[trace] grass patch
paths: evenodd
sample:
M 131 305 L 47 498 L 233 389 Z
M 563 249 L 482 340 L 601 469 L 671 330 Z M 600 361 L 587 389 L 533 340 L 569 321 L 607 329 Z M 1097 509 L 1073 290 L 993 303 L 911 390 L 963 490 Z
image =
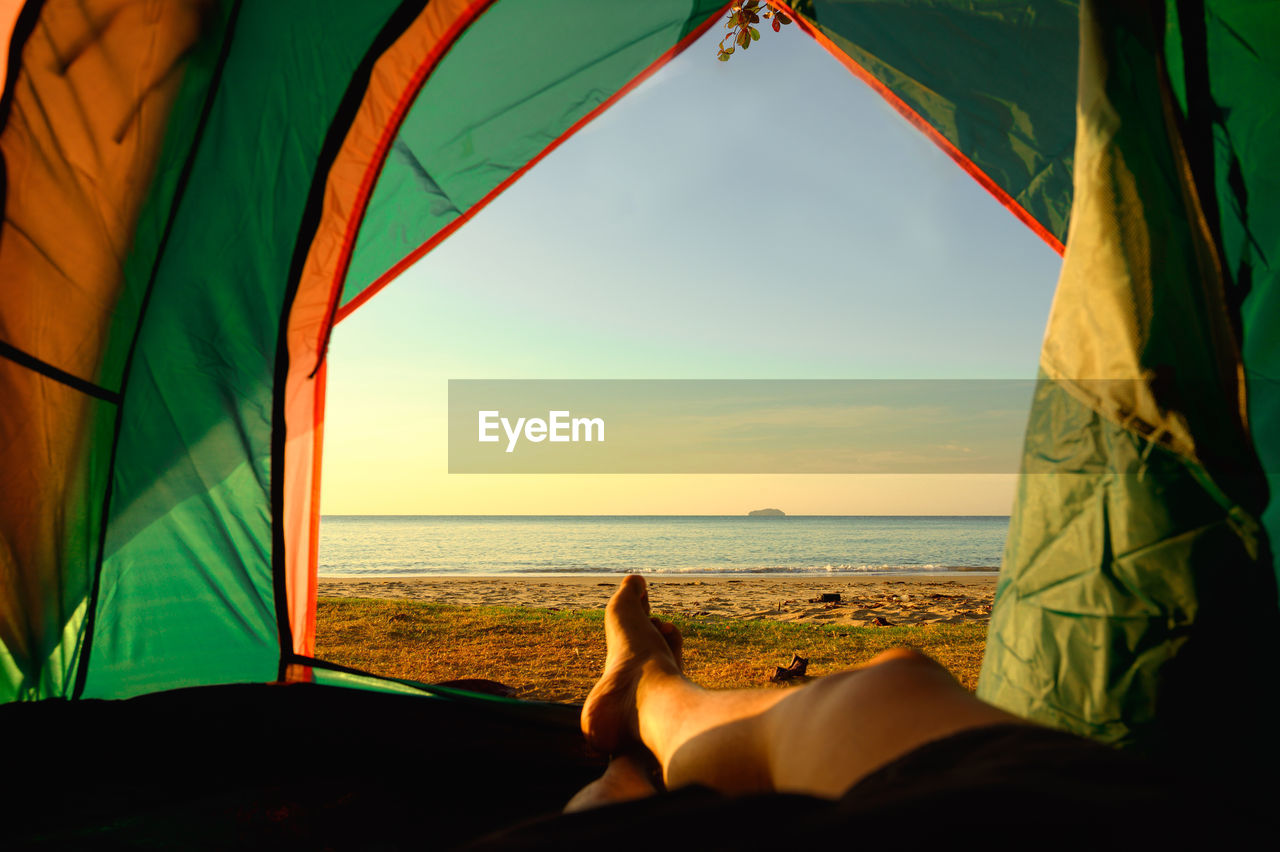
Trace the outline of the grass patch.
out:
M 526 608 L 449 605 L 406 601 L 324 597 L 318 601 L 316 657 L 382 675 L 426 682 L 485 677 L 514 687 L 522 698 L 581 703 L 602 669 L 605 657 L 603 610 L 560 611 Z M 899 646 L 915 647 L 946 666 L 966 689 L 975 689 L 985 642 L 986 624 L 943 624 L 881 628 L 794 624 L 775 621 L 672 617 L 685 637 L 685 668 L 692 681 L 711 688 L 763 687 L 774 666 L 788 664 L 793 651 L 809 659 L 809 673 L 819 677 L 862 664 L 880 651 Z

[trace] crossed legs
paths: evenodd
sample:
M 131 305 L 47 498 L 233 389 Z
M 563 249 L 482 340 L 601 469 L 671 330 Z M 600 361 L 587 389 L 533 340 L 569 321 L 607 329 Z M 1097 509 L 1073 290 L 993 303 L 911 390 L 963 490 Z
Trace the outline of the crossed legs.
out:
M 959 686 L 941 666 L 919 653 L 904 648 L 879 654 L 864 667 L 823 678 L 790 690 L 704 690 L 686 679 L 681 668 L 681 637 L 673 625 L 650 618 L 646 582 L 639 575 L 627 575 L 606 610 L 607 658 L 604 673 L 584 704 L 581 727 L 591 745 L 617 756 L 604 776 L 577 795 L 567 808 L 572 810 L 652 793 L 642 760 L 625 754 L 646 747 L 658 761 L 668 789 L 698 783 L 729 794 L 767 791 L 794 792 L 834 798 L 875 769 L 925 743 L 970 728 L 1022 721 L 981 701 Z

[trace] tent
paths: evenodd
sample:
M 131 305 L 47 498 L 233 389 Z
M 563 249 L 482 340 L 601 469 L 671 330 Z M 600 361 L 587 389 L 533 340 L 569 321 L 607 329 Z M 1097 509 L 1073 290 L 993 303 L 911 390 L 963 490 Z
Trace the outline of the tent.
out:
M 482 706 L 497 725 L 565 722 L 557 709 L 380 680 L 313 659 L 318 504 L 327 340 L 335 324 L 447 237 L 545 155 L 730 13 L 730 5 L 706 0 L 308 0 L 195 0 L 172 2 L 29 0 L 6 4 L 12 24 L 0 117 L 4 218 L 0 236 L 0 674 L 0 710 L 50 732 L 45 745 L 87 725 L 74 709 L 89 699 L 135 699 L 102 711 L 124 726 L 163 696 L 227 684 L 307 683 L 434 697 L 416 704 Z M 1280 16 L 1268 2 L 963 2 L 959 0 L 814 0 L 793 4 L 796 24 L 878 92 L 1065 258 L 1027 431 L 1021 483 L 994 610 L 979 694 L 1016 712 L 1116 744 L 1160 753 L 1193 750 L 1226 724 L 1270 743 L 1260 702 L 1226 700 L 1276 650 L 1276 565 L 1268 543 L 1280 526 L 1267 483 L 1280 473 L 1280 312 L 1276 311 L 1280 224 L 1269 155 L 1280 147 Z M 347 701 L 315 690 L 275 722 L 300 731 L 305 702 Z

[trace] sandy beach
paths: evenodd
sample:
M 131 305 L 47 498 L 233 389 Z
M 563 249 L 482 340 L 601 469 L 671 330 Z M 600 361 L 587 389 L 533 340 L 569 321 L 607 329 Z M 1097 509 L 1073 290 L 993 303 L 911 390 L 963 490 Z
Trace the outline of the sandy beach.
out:
M 734 577 L 649 577 L 651 602 L 656 614 L 668 613 L 693 618 L 767 619 L 784 622 L 860 626 L 982 622 L 988 621 L 996 582 L 995 575 L 914 575 L 901 577 L 879 576 Z M 619 581 L 608 577 L 529 577 L 491 576 L 456 578 L 319 578 L 319 596 L 416 600 L 461 605 L 528 607 L 555 610 L 602 609 Z M 819 600 L 824 596 L 839 595 L 839 600 Z

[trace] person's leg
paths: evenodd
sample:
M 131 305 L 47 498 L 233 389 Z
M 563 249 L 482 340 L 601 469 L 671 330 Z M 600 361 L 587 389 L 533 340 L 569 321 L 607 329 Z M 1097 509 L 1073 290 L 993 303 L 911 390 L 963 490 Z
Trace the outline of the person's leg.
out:
M 925 743 L 969 728 L 1022 721 L 979 700 L 958 685 L 942 667 L 917 652 L 904 649 L 883 653 L 863 668 L 823 678 L 791 690 L 706 691 L 684 678 L 678 659 L 680 637 L 673 626 L 651 620 L 644 578 L 630 574 L 611 599 L 606 616 L 607 658 L 605 672 L 583 705 L 582 728 L 590 743 L 609 753 L 643 742 L 659 761 L 669 788 L 697 782 L 730 794 L 773 790 L 835 797 L 875 769 Z

